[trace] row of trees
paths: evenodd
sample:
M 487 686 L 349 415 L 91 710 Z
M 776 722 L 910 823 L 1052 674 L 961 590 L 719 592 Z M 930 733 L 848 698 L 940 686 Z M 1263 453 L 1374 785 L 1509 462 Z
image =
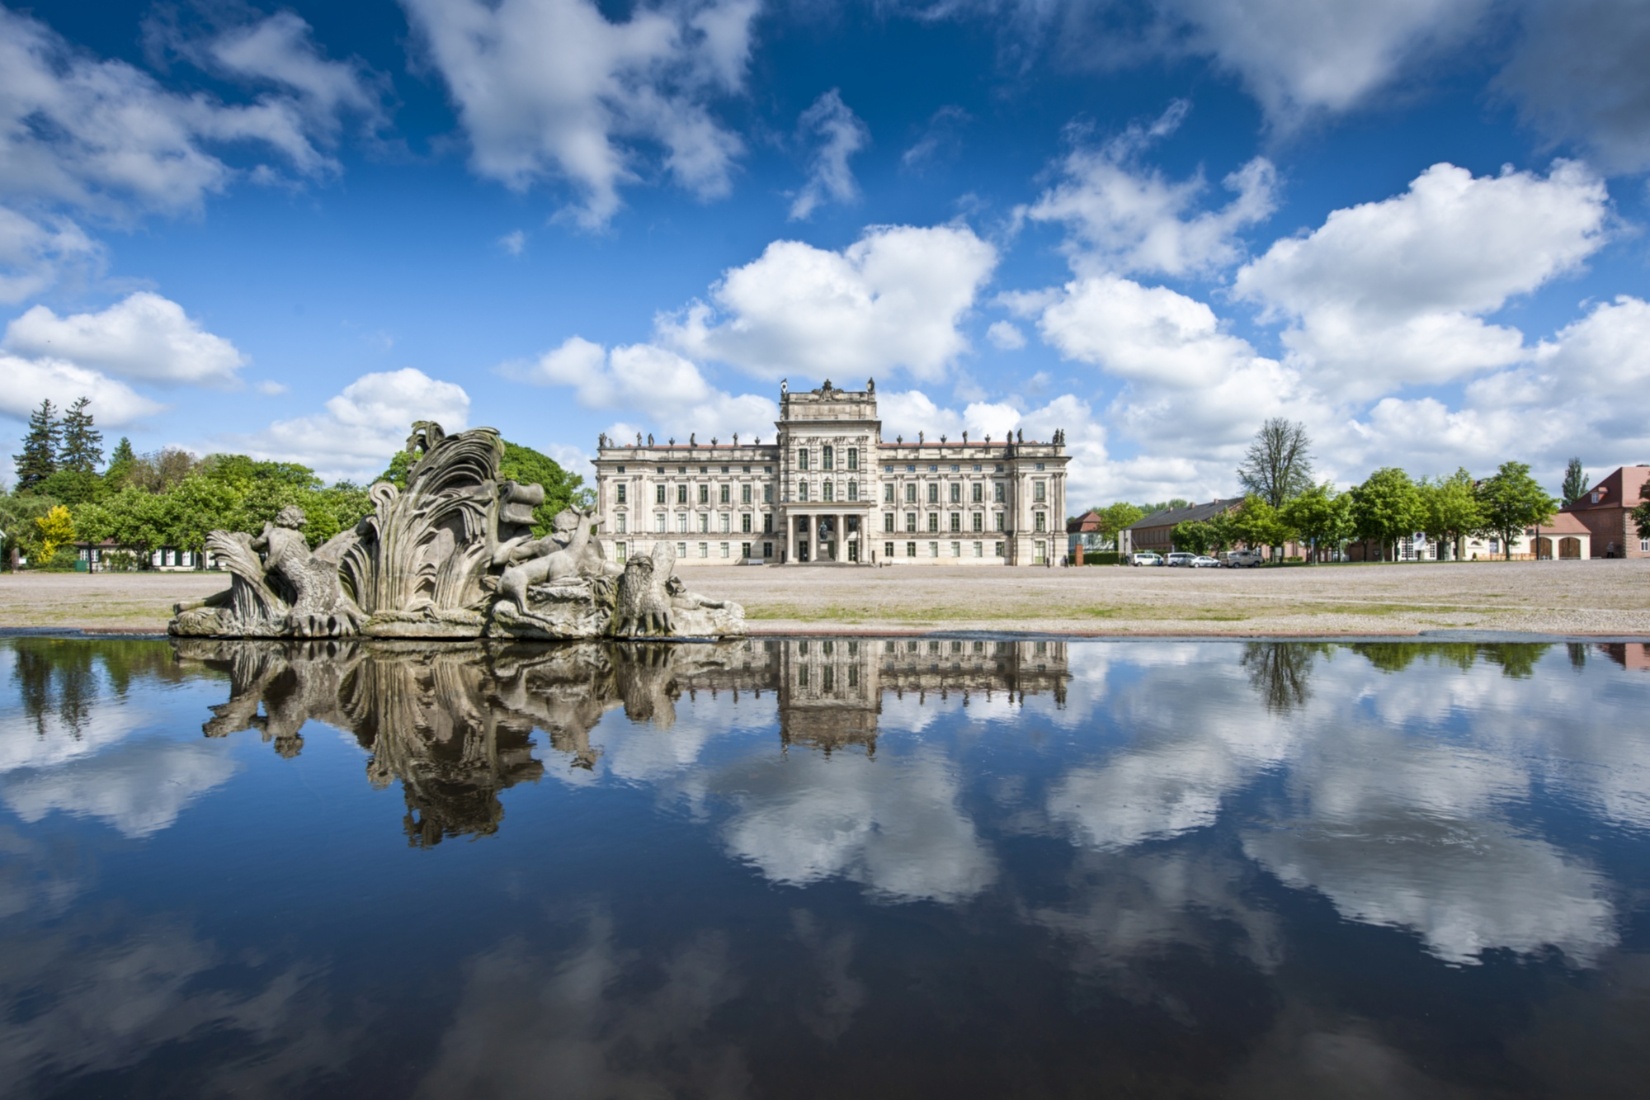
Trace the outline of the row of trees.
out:
M 1511 543 L 1529 527 L 1545 522 L 1561 504 L 1544 491 L 1523 463 L 1507 462 L 1493 476 L 1476 481 L 1464 468 L 1442 478 L 1414 480 L 1402 468 L 1386 467 L 1374 472 L 1365 482 L 1345 492 L 1337 492 L 1329 482 L 1318 484 L 1288 497 L 1279 508 L 1260 495 L 1250 494 L 1238 508 L 1209 520 L 1178 524 L 1172 533 L 1175 547 L 1197 553 L 1216 551 L 1238 544 L 1277 547 L 1292 541 L 1311 546 L 1321 553 L 1350 541 L 1359 539 L 1379 545 L 1383 557 L 1396 557 L 1397 542 L 1418 532 L 1460 554 L 1461 543 L 1468 537 L 1497 537 L 1509 558 Z
M 73 542 L 112 543 L 135 554 L 138 565 L 146 567 L 155 549 L 168 548 L 202 552 L 207 533 L 217 529 L 256 533 L 289 504 L 304 509 L 306 541 L 313 547 L 351 527 L 373 510 L 366 488 L 344 479 L 327 486 L 309 467 L 296 463 L 258 460 L 239 454 L 213 454 L 200 458 L 176 447 L 138 456 L 123 437 L 101 472 L 101 439 L 84 397 L 60 421 L 49 400 L 36 410 L 16 462 L 17 480 L 15 491 L 0 496 L 0 533 L 4 533 L 13 569 L 23 554 L 34 564 L 72 567 Z M 579 478 L 536 450 L 506 442 L 501 476 L 546 487 L 546 502 L 536 511 L 536 533 L 543 535 L 555 513 L 570 504 L 588 505 L 590 496 Z M 393 456 L 381 478 L 404 488 L 413 456 L 403 451 Z

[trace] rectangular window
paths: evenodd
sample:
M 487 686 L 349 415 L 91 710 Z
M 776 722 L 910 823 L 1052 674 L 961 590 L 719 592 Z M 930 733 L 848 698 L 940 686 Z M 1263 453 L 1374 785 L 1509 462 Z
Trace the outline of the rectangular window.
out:
M 698 485 L 698 502 L 701 506 L 709 504 L 709 486 L 705 484 Z
M 822 448 L 822 469 L 827 471 L 834 470 L 834 447 L 827 445 Z
M 809 499 L 808 484 L 805 480 L 798 483 L 798 493 L 797 500 L 805 502 Z
M 687 544 L 684 542 L 679 542 L 676 544 L 677 548 L 677 555 L 679 559 L 686 558 Z
M 751 533 L 752 529 L 752 516 L 748 513 L 741 514 L 741 533 Z
M 772 504 L 773 494 L 773 485 L 763 485 L 763 503 L 768 504 Z
M 893 503 L 895 499 L 895 489 L 893 483 L 889 483 L 884 485 L 884 492 L 883 499 L 885 503 Z
M 730 558 L 730 544 L 726 542 L 723 542 L 719 544 L 720 546 L 720 556 L 724 559 Z
M 854 471 L 858 470 L 858 450 L 850 447 L 847 451 L 847 470 Z
M 957 541 L 952 541 L 950 544 L 951 557 L 961 557 L 961 544 Z
M 834 483 L 827 481 L 822 484 L 822 500 L 829 502 L 834 501 Z
M 1650 539 L 1639 539 L 1639 548 L 1641 552 L 1650 553 Z
M 627 504 L 627 486 L 623 483 L 616 485 L 616 504 Z
M 906 556 L 909 558 L 915 558 L 917 543 L 913 541 L 906 542 Z
M 972 531 L 979 532 L 983 531 L 983 523 L 984 517 L 983 513 L 976 512 L 972 514 Z
M 1040 462 L 1035 464 L 1035 470 L 1039 471 L 1043 471 L 1045 468 L 1045 464 Z
M 731 485 L 724 484 L 719 487 L 719 503 L 723 504 L 727 504 L 731 503 Z
M 917 514 L 913 512 L 907 512 L 905 518 L 905 531 L 914 533 L 917 529 Z
M 797 452 L 797 466 L 799 470 L 807 470 L 809 466 L 808 462 L 809 458 L 807 448 L 799 448 Z
M 892 542 L 888 542 L 884 544 L 884 559 L 892 559 L 894 556 L 895 544 Z
M 1047 561 L 1047 553 L 1046 549 L 1047 545 L 1045 541 L 1039 540 L 1034 543 L 1034 555 L 1033 564 L 1038 565 L 1044 565 Z
M 763 559 L 771 559 L 773 555 L 773 544 L 770 542 L 763 542 Z
M 731 533 L 731 516 L 727 513 L 720 513 L 720 533 Z
M 962 514 L 955 512 L 949 513 L 949 523 L 951 532 L 960 532 L 962 529 Z
M 667 502 L 666 494 L 667 490 L 666 485 L 660 484 L 656 486 L 656 504 L 662 505 Z
M 708 513 L 700 513 L 698 516 L 698 531 L 701 533 L 709 533 L 709 520 L 710 518 Z
M 667 519 L 665 513 L 656 513 L 655 518 L 655 529 L 656 533 L 664 533 L 667 529 Z
M 685 484 L 679 484 L 677 487 L 677 503 L 684 505 L 688 503 L 688 486 Z
M 1003 544 L 1000 540 L 993 543 L 993 557 L 998 558 L 1003 558 Z
M 1034 530 L 1037 532 L 1042 532 L 1046 530 L 1046 513 L 1039 511 L 1034 514 Z
M 621 564 L 627 560 L 627 544 L 623 542 L 618 542 L 615 547 L 615 553 L 616 561 Z
M 940 486 L 936 483 L 929 483 L 927 498 L 930 504 L 939 504 L 939 494 Z
M 887 533 L 892 533 L 895 529 L 895 517 L 893 513 L 885 513 L 883 517 L 883 530 Z
M 938 532 L 939 528 L 939 513 L 928 513 L 928 532 Z
M 993 500 L 996 504 L 1005 502 L 1005 484 L 997 481 L 994 485 L 994 491 Z
M 1041 503 L 1046 501 L 1046 483 L 1042 481 L 1036 481 L 1033 486 L 1033 496 L 1034 502 Z
M 679 533 L 686 533 L 689 529 L 689 518 L 687 514 L 683 513 L 678 513 L 677 518 L 677 529 Z
M 747 542 L 741 544 L 741 559 L 747 559 L 751 558 L 752 544 Z
M 972 544 L 974 558 L 983 558 L 983 543 L 978 541 L 977 541 Z
M 847 487 L 848 491 L 847 498 L 850 502 L 855 502 L 859 499 L 858 486 L 858 482 L 849 482 Z
M 763 516 L 763 534 L 771 534 L 773 529 L 773 518 L 771 513 L 765 513 Z
M 1005 514 L 998 511 L 995 515 L 994 529 L 1000 532 L 1005 530 Z
M 905 499 L 907 503 L 916 503 L 917 499 L 917 487 L 914 483 L 910 483 L 905 486 Z
M 752 487 L 749 483 L 741 485 L 741 504 L 749 506 L 752 502 Z
M 939 543 L 931 541 L 928 544 L 930 558 L 937 559 L 939 555 Z
M 956 504 L 961 502 L 962 496 L 962 485 L 959 483 L 952 483 L 949 487 L 949 497 L 950 503 Z
M 708 543 L 702 542 L 698 544 L 699 557 L 702 559 L 708 559 Z
M 626 515 L 621 513 L 616 516 L 616 533 L 622 534 L 626 533 Z
M 983 493 L 984 487 L 983 483 L 976 482 L 971 485 L 971 503 L 983 503 Z

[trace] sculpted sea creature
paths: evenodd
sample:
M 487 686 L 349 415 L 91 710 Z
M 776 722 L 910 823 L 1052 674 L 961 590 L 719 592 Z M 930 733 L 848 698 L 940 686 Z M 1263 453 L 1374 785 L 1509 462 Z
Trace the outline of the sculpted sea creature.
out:
M 671 597 L 666 587 L 674 571 L 674 553 L 669 543 L 658 543 L 651 557 L 638 556 L 628 561 L 618 581 L 613 622 L 613 633 L 620 637 L 667 636 L 672 632 Z
M 592 512 L 567 509 L 557 515 L 553 527 L 564 528 L 564 517 L 571 517 L 569 538 L 562 546 L 551 536 L 531 544 L 546 552 L 509 565 L 498 580 L 498 601 L 512 603 L 519 614 L 528 613 L 528 589 L 535 585 L 568 581 L 581 575 L 585 552 L 590 540 Z M 555 549 L 545 548 L 546 542 Z

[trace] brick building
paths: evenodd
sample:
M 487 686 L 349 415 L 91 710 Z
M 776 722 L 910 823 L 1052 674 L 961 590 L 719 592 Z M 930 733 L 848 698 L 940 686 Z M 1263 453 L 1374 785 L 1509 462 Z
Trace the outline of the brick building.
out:
M 1643 500 L 1641 493 L 1650 478 L 1650 465 L 1621 466 L 1600 480 L 1579 499 L 1564 507 L 1561 512 L 1573 517 L 1586 527 L 1591 535 L 1590 556 L 1597 558 L 1650 558 L 1650 539 L 1639 538 L 1631 513 Z

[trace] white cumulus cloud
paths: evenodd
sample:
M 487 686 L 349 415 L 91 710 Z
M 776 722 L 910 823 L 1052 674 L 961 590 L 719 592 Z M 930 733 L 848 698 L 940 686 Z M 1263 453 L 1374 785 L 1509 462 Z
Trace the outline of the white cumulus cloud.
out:
M 849 380 L 899 367 L 921 378 L 938 378 L 969 345 L 958 326 L 997 265 L 998 251 L 965 226 L 870 228 L 858 241 L 838 253 L 797 241 L 773 241 L 758 259 L 730 271 L 710 290 L 711 303 L 696 303 L 678 315 L 659 318 L 660 336 L 691 356 L 727 362 L 769 379 L 791 374 Z
M 574 217 L 589 228 L 603 225 L 620 209 L 620 187 L 643 179 L 641 142 L 664 147 L 664 168 L 682 186 L 705 198 L 725 195 L 743 142 L 709 114 L 709 100 L 742 91 L 757 0 L 714 0 L 661 7 L 636 6 L 625 21 L 613 22 L 589 0 L 402 0 L 412 23 L 426 44 L 431 61 L 446 82 L 472 148 L 471 164 L 477 173 L 519 191 L 550 178 L 568 181 L 583 197 Z
M 103 311 L 60 317 L 46 306 L 35 306 L 9 324 L 0 347 L 19 356 L 63 358 L 85 367 L 136 380 L 164 384 L 223 384 L 233 382 L 246 359 L 230 341 L 204 330 L 179 304 L 152 292 L 137 292 Z
M 858 196 L 858 187 L 849 164 L 850 158 L 869 143 L 869 130 L 843 101 L 838 89 L 833 89 L 819 97 L 799 118 L 799 128 L 805 138 L 818 143 L 811 157 L 808 179 L 792 204 L 789 215 L 792 220 L 806 220 L 821 205 L 827 202 L 848 203 Z
M 23 420 L 45 399 L 61 410 L 83 396 L 90 400 L 89 410 L 99 426 L 120 427 L 163 410 L 163 406 L 138 393 L 124 383 L 74 363 L 54 358 L 26 358 L 0 352 L 0 375 L 6 382 L 0 389 L 0 414 Z
M 67 273 L 78 270 L 88 273 L 101 273 L 105 251 L 72 220 L 61 216 L 34 218 L 0 205 L 0 305 L 21 302 L 56 284 Z

